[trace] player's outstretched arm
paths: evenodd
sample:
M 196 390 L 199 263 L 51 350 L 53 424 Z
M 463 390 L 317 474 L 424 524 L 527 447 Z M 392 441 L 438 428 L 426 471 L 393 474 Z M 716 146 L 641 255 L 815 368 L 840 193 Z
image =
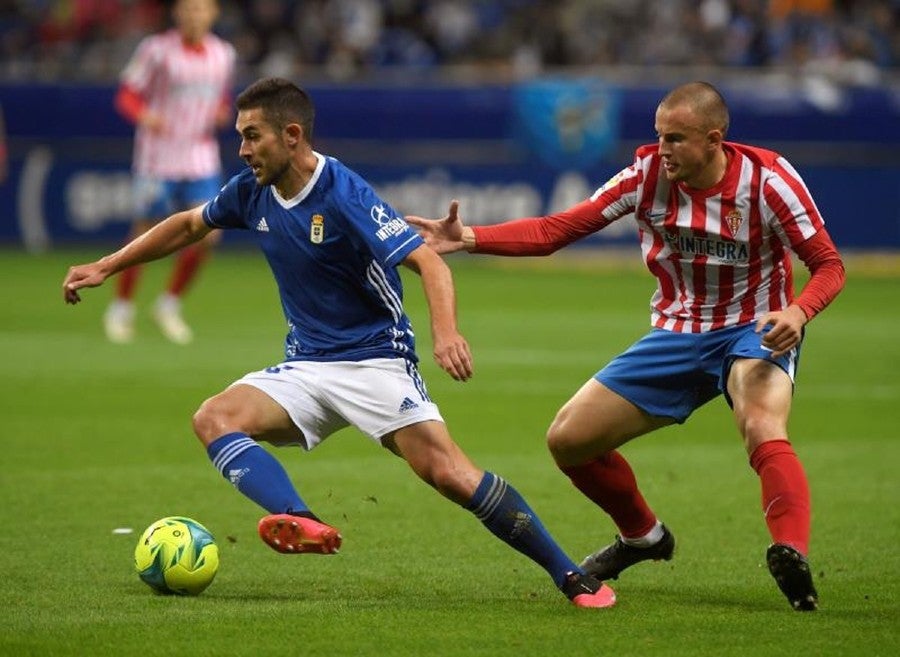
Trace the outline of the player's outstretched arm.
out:
M 405 216 L 406 221 L 414 227 L 432 249 L 441 254 L 451 253 L 462 250 L 472 251 L 475 245 L 474 233 L 471 228 L 464 225 L 458 214 L 459 201 L 453 200 L 450 204 L 448 215 L 441 219 L 434 220 L 412 215 Z
M 198 241 L 212 230 L 202 219 L 202 206 L 190 210 L 175 213 L 117 251 L 94 262 L 71 267 L 64 278 L 63 285 L 65 303 L 74 304 L 81 300 L 77 290 L 101 285 L 107 278 L 129 267 L 161 258 L 183 247 Z

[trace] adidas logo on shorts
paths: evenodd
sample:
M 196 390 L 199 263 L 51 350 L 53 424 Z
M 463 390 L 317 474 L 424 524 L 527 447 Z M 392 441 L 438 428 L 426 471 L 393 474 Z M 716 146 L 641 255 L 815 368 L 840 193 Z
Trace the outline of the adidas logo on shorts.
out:
M 417 404 L 407 397 L 405 397 L 401 403 L 400 407 L 398 409 L 400 413 L 405 413 L 417 408 L 419 408 Z

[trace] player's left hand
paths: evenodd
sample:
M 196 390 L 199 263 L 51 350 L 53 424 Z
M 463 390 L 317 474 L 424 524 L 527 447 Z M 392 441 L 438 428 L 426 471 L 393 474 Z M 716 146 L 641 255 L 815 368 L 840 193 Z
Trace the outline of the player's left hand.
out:
M 467 381 L 473 375 L 473 364 L 472 357 L 468 343 L 462 335 L 456 333 L 450 336 L 435 337 L 433 356 L 436 363 L 456 381 Z
M 769 312 L 757 320 L 755 333 L 761 333 L 766 326 L 773 327 L 762 336 L 761 342 L 763 347 L 772 350 L 770 358 L 778 358 L 797 346 L 801 341 L 803 333 L 802 329 L 809 319 L 799 306 L 792 305 L 781 311 Z

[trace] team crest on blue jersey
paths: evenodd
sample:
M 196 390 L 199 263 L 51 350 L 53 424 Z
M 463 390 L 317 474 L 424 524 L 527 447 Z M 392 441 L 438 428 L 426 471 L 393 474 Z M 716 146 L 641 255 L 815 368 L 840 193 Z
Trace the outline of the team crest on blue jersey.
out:
M 320 214 L 314 214 L 311 219 L 310 240 L 313 244 L 322 244 L 324 237 L 324 217 Z
M 731 232 L 732 236 L 736 236 L 743 222 L 743 218 L 740 212 L 736 208 L 726 215 L 725 220 Z

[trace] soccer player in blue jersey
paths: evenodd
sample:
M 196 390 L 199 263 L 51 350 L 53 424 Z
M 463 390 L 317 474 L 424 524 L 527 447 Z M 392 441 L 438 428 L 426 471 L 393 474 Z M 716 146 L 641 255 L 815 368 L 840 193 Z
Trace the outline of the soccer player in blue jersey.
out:
M 420 275 L 430 314 L 435 362 L 456 380 L 467 380 L 474 372 L 468 343 L 457 329 L 454 287 L 450 270 L 395 210 L 377 196 L 364 180 L 336 160 L 311 149 L 315 108 L 307 94 L 290 81 L 268 77 L 249 86 L 238 96 L 236 128 L 241 138 L 239 153 L 249 167 L 229 181 L 213 201 L 171 216 L 119 250 L 95 262 L 71 267 L 63 283 L 65 302 L 80 302 L 79 288 L 100 286 L 108 277 L 128 267 L 161 258 L 220 229 L 241 229 L 253 232 L 275 276 L 288 325 L 284 361 L 244 376 L 202 404 L 193 418 L 194 429 L 216 468 L 243 494 L 269 512 L 258 524 L 261 538 L 278 552 L 335 554 L 343 541 L 337 529 L 321 521 L 301 498 L 280 463 L 258 441 L 312 449 L 337 430 L 352 425 L 407 462 L 416 474 L 440 493 L 473 513 L 493 534 L 543 567 L 557 586 L 577 607 L 610 607 L 616 598 L 611 588 L 587 574 L 563 552 L 519 493 L 501 477 L 476 467 L 453 440 L 418 371 L 413 331 L 402 304 L 402 284 L 396 267 L 404 265 Z

